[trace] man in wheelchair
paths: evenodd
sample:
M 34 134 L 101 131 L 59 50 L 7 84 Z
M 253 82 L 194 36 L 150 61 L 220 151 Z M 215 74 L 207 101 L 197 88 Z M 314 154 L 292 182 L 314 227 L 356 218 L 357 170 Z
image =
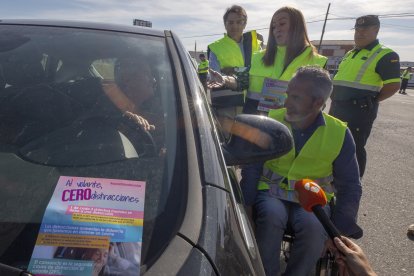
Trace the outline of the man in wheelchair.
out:
M 323 188 L 329 200 L 336 198 L 335 209 L 331 211 L 328 203 L 324 208 L 342 234 L 348 236 L 362 233 L 356 221 L 362 191 L 359 176 L 358 166 L 355 154 L 355 145 L 351 134 L 345 123 L 323 112 L 323 108 L 332 91 L 332 83 L 328 72 L 319 68 L 309 66 L 300 68 L 288 86 L 285 108 L 270 111 L 268 116 L 283 123 L 291 130 L 294 140 L 294 147 L 289 153 L 282 157 L 249 167 L 242 171 L 241 186 L 246 205 L 255 207 L 256 238 L 264 267 L 267 275 L 277 275 L 280 271 L 279 257 L 282 240 L 288 225 L 293 231 L 295 238 L 284 275 L 308 275 L 314 268 L 323 251 L 327 235 L 323 227 L 314 214 L 306 211 L 298 204 L 298 199 L 293 187 L 296 181 L 305 178 L 310 178 Z

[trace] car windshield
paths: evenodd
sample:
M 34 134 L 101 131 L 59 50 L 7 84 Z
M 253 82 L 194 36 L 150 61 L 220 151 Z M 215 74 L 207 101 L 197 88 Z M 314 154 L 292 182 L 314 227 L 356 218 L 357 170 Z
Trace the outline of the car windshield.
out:
M 186 169 L 184 142 L 177 124 L 179 115 L 177 92 L 165 38 L 141 34 L 78 28 L 19 25 L 2 25 L 0 29 L 0 256 L 0 262 L 16 267 L 27 269 L 37 250 L 42 251 L 41 258 L 73 260 L 90 260 L 96 257 L 116 254 L 128 262 L 129 266 L 112 265 L 109 258 L 103 265 L 119 275 L 126 275 L 127 268 L 136 273 L 140 268 L 150 267 L 174 235 L 180 224 L 180 208 L 185 205 Z M 61 241 L 76 233 L 80 237 L 101 236 L 110 237 L 103 245 L 92 246 L 89 239 L 85 248 Z M 69 235 L 57 241 L 43 243 L 51 252 L 48 257 L 39 243 L 46 233 Z M 145 202 L 143 205 L 131 210 L 124 201 Z M 72 218 L 64 223 L 58 220 L 70 212 Z M 85 249 L 93 247 L 95 251 L 91 253 Z M 106 189 L 107 182 L 113 186 Z M 58 230 L 46 232 L 48 228 Z

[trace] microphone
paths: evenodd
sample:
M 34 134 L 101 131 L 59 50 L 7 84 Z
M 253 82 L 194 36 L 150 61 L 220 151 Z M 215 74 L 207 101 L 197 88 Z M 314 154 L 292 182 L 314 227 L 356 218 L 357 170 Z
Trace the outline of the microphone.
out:
M 327 199 L 325 194 L 322 188 L 310 179 L 303 179 L 295 182 L 294 188 L 298 195 L 300 205 L 308 212 L 313 212 L 318 219 L 321 223 L 331 239 L 333 240 L 335 236 L 336 237 L 340 237 L 341 235 L 338 229 L 334 225 L 323 209 L 322 207 L 327 204 Z

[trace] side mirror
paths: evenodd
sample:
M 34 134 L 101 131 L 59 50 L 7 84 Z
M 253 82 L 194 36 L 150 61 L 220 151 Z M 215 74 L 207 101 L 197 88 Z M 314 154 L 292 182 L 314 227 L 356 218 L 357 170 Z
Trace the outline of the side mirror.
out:
M 222 146 L 224 157 L 227 165 L 231 166 L 236 165 L 240 165 L 258 162 L 262 162 L 282 156 L 290 151 L 293 145 L 293 138 L 288 128 L 281 123 L 271 118 L 258 115 L 240 114 L 235 117 L 231 130 L 231 137 L 227 143 Z

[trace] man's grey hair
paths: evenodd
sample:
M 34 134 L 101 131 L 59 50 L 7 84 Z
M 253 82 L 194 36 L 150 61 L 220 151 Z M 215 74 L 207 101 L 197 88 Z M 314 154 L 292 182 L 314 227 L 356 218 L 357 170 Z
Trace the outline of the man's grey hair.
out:
M 300 82 L 306 81 L 310 84 L 309 91 L 314 99 L 318 99 L 320 98 L 324 100 L 324 103 L 329 98 L 332 92 L 333 86 L 332 81 L 330 75 L 328 71 L 320 67 L 316 66 L 301 66 L 296 72 L 294 76 L 291 81 L 294 80 Z

